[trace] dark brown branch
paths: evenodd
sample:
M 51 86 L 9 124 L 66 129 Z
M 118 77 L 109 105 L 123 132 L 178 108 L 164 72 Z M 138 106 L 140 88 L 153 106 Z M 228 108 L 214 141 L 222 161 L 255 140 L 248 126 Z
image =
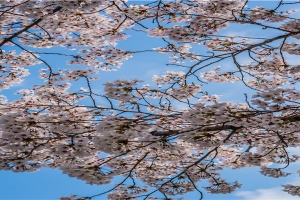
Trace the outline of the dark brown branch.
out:
M 225 130 L 233 130 L 232 133 L 233 134 L 236 130 L 241 129 L 246 127 L 240 126 L 238 127 L 230 125 L 216 125 L 218 126 L 205 127 L 197 129 L 196 130 L 200 132 L 220 131 Z M 181 131 L 176 130 L 164 131 L 158 132 L 160 131 L 152 131 L 151 134 L 155 136 L 160 136 L 167 137 L 172 135 L 176 135 L 191 131 L 195 130 L 194 128 L 193 130 Z M 278 118 L 285 121 L 294 122 L 299 122 L 300 120 L 300 116 L 298 115 L 290 117 L 286 117 Z M 269 125 L 271 125 L 274 123 L 270 122 Z M 225 140 L 227 140 L 226 138 Z
M 43 18 L 39 18 L 41 19 L 38 19 L 31 24 L 27 26 L 23 29 L 15 33 L 9 37 L 4 39 L 0 44 L 0 48 L 1 47 L 6 44 L 6 43 L 11 41 L 11 40 L 19 35 L 24 32 L 25 32 L 31 28 L 39 23 L 43 20 Z M 52 13 L 53 15 L 56 11 L 57 12 L 63 8 L 59 6 L 60 7 L 55 8 Z

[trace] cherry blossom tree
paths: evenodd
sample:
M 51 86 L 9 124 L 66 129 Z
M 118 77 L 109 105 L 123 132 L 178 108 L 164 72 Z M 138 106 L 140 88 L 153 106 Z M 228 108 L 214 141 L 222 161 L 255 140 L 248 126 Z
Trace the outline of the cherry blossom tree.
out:
M 277 178 L 290 175 L 283 170 L 299 159 L 299 155 L 292 155 L 287 148 L 300 146 L 299 84 L 300 76 L 300 66 L 292 63 L 290 57 L 297 58 L 300 53 L 300 19 L 293 17 L 296 11 L 286 7 L 300 2 L 272 2 L 273 8 L 249 7 L 247 0 L 205 0 L 157 1 L 136 5 L 120 0 L 108 0 L 96 1 L 88 0 L 66 1 L 38 0 L 2 0 L 0 6 L 1 40 L 0 89 L 4 91 L 21 82 L 29 75 L 28 67 L 41 66 L 39 77 L 44 83 L 17 91 L 21 98 L 9 101 L 3 94 L 0 99 L 0 169 L 18 172 L 35 171 L 41 168 L 57 168 L 70 176 L 84 181 L 88 184 L 108 184 L 116 176 L 121 176 L 122 180 L 114 187 L 102 193 L 84 197 L 72 195 L 60 199 L 89 199 L 105 194 L 111 199 L 155 199 L 159 194 L 168 199 L 175 195 L 198 191 L 200 199 L 204 198 L 202 190 L 215 194 L 231 193 L 242 185 L 237 181 L 229 182 L 220 176 L 223 169 L 237 169 L 247 167 L 260 168 L 261 175 Z M 104 83 L 98 80 L 100 71 L 112 71 L 122 66 L 123 62 L 145 52 L 161 53 L 169 57 L 168 66 L 181 67 L 182 71 L 169 71 L 152 77 L 152 84 L 138 79 L 120 79 Z M 245 94 L 243 103 L 222 102 L 218 94 L 203 90 L 203 86 L 212 83 L 241 83 L 255 94 Z M 136 31 L 163 41 L 164 46 L 141 50 L 127 50 L 118 48 L 117 44 L 129 37 L 129 31 Z M 229 29 L 231 25 L 254 26 L 274 34 L 243 36 L 222 35 L 222 30 Z M 69 69 L 62 69 L 51 65 L 42 58 L 46 55 L 68 58 Z M 284 192 L 300 196 L 300 186 L 283 185 Z M 96 81 L 105 86 L 104 91 L 98 92 L 91 85 Z M 200 46 L 206 49 L 203 54 L 190 51 L 193 46 Z M 203 188 L 198 188 L 197 183 L 205 178 L 209 184 Z M 227 59 L 232 65 L 226 68 L 217 64 Z M 73 54 L 57 52 L 54 47 L 64 48 L 66 53 L 73 49 Z M 77 89 L 72 83 L 80 80 L 86 83 Z M 184 109 L 176 107 L 178 103 L 185 105 Z M 146 187 L 137 184 L 136 180 L 142 181 Z M 47 48 L 54 51 L 42 52 Z M 240 59 L 241 54 L 248 59 Z

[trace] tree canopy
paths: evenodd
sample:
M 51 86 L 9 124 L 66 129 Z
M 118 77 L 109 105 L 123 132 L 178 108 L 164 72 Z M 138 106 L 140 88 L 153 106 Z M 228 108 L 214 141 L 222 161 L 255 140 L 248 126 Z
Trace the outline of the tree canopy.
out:
M 35 85 L 21 89 L 13 99 L 1 95 L 0 101 L 0 170 L 8 170 L 16 172 L 35 171 L 41 168 L 57 168 L 70 176 L 84 181 L 88 184 L 109 184 L 115 176 L 120 176 L 119 183 L 109 190 L 87 196 L 68 196 L 60 199 L 91 199 L 107 193 L 109 199 L 156 199 L 159 195 L 166 199 L 197 190 L 200 199 L 204 199 L 203 190 L 216 194 L 230 193 L 241 187 L 237 177 L 234 183 L 222 178 L 222 171 L 229 168 L 233 169 L 257 167 L 263 176 L 278 178 L 291 175 L 284 170 L 300 157 L 289 152 L 289 148 L 300 146 L 299 82 L 300 78 L 300 66 L 297 62 L 300 51 L 300 22 L 299 13 L 290 6 L 297 6 L 300 2 L 271 1 L 268 7 L 249 7 L 247 0 L 197 0 L 151 1 L 140 4 L 133 4 L 124 0 L 104 0 L 100 1 L 86 0 L 69 1 L 37 0 L 1 0 L 0 5 L 0 89 L 5 95 L 29 76 L 37 75 Z M 117 73 L 122 64 L 142 54 L 152 55 L 151 59 L 156 59 L 163 54 L 170 60 L 158 66 L 166 72 L 152 76 L 152 81 L 133 79 L 116 79 L 106 82 L 101 81 L 103 73 Z M 123 40 L 134 39 L 137 33 L 158 41 L 160 45 L 148 49 L 141 43 L 139 49 L 128 49 L 118 46 Z M 220 84 L 233 88 L 238 83 L 243 89 L 234 89 L 236 94 L 244 94 L 241 100 L 223 101 L 220 94 L 215 94 Z M 285 184 L 282 189 L 291 195 L 300 196 L 300 186 Z M 196 184 L 205 179 L 209 184 L 202 189 Z M 244 27 L 261 30 L 242 34 Z M 237 34 L 227 34 L 234 26 Z M 49 58 L 57 60 L 55 65 L 49 63 Z

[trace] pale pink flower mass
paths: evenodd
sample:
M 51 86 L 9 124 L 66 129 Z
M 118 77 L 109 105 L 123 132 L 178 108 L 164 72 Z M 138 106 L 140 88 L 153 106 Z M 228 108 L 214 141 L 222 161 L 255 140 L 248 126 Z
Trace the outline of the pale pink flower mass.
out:
M 110 184 L 115 177 L 120 176 L 119 182 L 109 190 L 83 197 L 78 194 L 60 198 L 64 200 L 89 199 L 106 193 L 108 199 L 154 199 L 162 197 L 168 199 L 196 191 L 202 200 L 205 196 L 202 190 L 212 194 L 230 193 L 242 187 L 237 176 L 232 183 L 222 177 L 223 169 L 236 169 L 249 167 L 260 168 L 261 175 L 276 178 L 285 177 L 295 172 L 285 172 L 285 168 L 297 161 L 300 157 L 289 152 L 289 147 L 300 147 L 299 85 L 300 67 L 294 62 L 300 54 L 300 21 L 293 14 L 298 13 L 285 1 L 272 2 L 274 9 L 259 6 L 249 7 L 248 1 L 219 0 L 157 1 L 143 5 L 119 0 L 113 1 L 109 0 L 97 1 L 7 0 L 0 3 L 0 58 L 0 90 L 8 96 L 0 95 L 0 169 L 16 172 L 36 171 L 46 167 L 60 169 L 63 173 L 92 185 Z M 135 59 L 136 54 L 167 56 L 166 66 L 158 66 L 165 74 L 149 75 L 127 70 L 138 78 L 127 79 L 123 77 L 104 82 L 107 72 L 112 74 L 128 60 Z M 158 45 L 144 49 L 148 41 L 139 45 L 140 49 L 136 49 L 137 44 L 123 45 L 132 33 L 133 39 L 138 33 Z M 234 26 L 255 29 L 244 35 L 223 34 Z M 243 100 L 222 101 L 229 95 L 225 87 L 232 88 L 236 94 L 244 93 Z M 300 196 L 300 186 L 285 184 L 282 190 L 291 195 Z M 207 179 L 207 185 L 200 189 L 198 182 Z M 59 62 L 61 57 L 67 61 L 67 65 Z M 26 85 L 28 80 L 37 85 Z M 258 36 L 256 30 L 264 33 Z M 49 54 L 53 60 L 47 61 Z

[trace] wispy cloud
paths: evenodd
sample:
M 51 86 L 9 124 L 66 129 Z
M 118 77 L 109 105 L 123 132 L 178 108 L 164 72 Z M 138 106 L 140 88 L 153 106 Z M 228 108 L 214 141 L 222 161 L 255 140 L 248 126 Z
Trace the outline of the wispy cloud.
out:
M 282 188 L 278 187 L 273 187 L 275 188 L 263 189 L 258 189 L 254 191 L 244 191 L 238 192 L 237 191 L 236 196 L 241 198 L 244 200 L 274 200 L 279 199 L 281 200 L 286 199 L 291 200 L 295 199 L 299 199 L 299 197 L 292 196 L 287 193 L 282 191 Z
M 253 191 L 241 191 L 236 193 L 235 196 L 239 197 L 239 199 L 244 200 L 284 200 L 282 199 L 292 200 L 296 199 L 299 200 L 299 196 L 293 196 L 283 191 L 283 187 L 272 187 L 274 188 L 261 189 L 257 189 Z M 300 183 L 299 177 L 297 176 L 293 177 L 288 183 L 294 185 L 299 185 Z

